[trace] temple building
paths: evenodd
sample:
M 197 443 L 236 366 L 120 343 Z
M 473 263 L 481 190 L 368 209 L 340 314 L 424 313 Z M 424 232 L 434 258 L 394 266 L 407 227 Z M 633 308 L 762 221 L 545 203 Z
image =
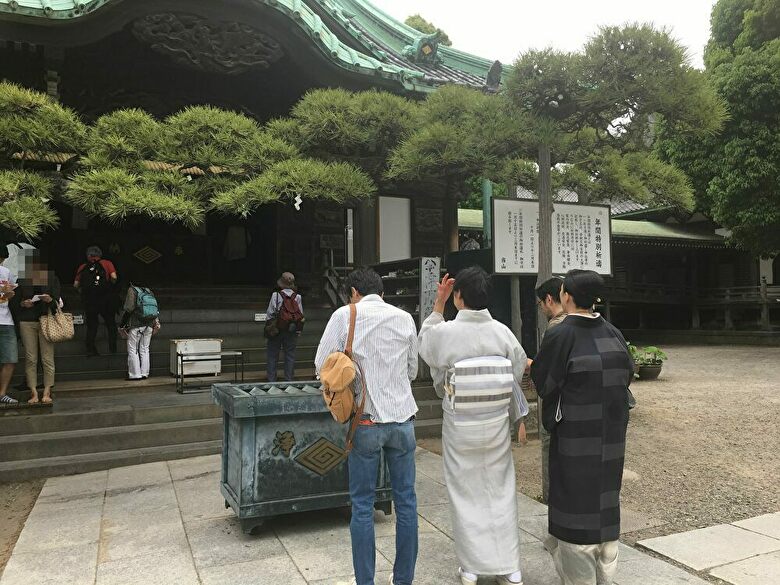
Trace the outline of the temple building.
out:
M 310 88 L 336 87 L 354 90 L 379 89 L 418 99 L 445 84 L 459 84 L 489 91 L 498 90 L 502 65 L 439 44 L 435 35 L 427 36 L 391 18 L 365 0 L 231 0 L 220 2 L 209 0 L 90 0 L 0 0 L 0 76 L 54 97 L 89 121 L 119 108 L 140 107 L 161 119 L 190 105 L 205 104 L 243 113 L 261 122 L 285 115 Z M 46 235 L 40 245 L 49 252 L 57 271 L 65 277 L 81 258 L 86 244 L 99 243 L 129 278 L 141 278 L 155 286 L 191 283 L 269 285 L 283 269 L 295 272 L 303 282 L 315 282 L 326 265 L 371 264 L 383 260 L 426 255 L 444 255 L 446 235 L 457 230 L 453 213 L 442 213 L 441 185 L 402 185 L 381 190 L 373 201 L 339 205 L 307 201 L 298 211 L 291 205 L 265 205 L 245 220 L 212 216 L 197 232 L 155 222 L 129 220 L 119 227 L 88 217 L 68 206 L 57 204 L 62 226 Z M 52 167 L 63 161 L 47 160 Z

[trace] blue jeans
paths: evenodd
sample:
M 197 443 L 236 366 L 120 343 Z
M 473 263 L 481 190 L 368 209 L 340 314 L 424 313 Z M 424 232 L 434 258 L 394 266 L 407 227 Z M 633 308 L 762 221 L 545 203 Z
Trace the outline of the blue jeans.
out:
M 418 524 L 415 488 L 415 464 L 414 455 L 416 447 L 414 424 L 411 420 L 406 422 L 358 426 L 348 461 L 352 514 L 350 527 L 352 546 L 353 564 L 357 585 L 374 585 L 375 565 L 374 501 L 379 471 L 380 453 L 384 453 L 389 470 L 396 515 L 396 556 L 393 572 L 393 583 L 397 585 L 412 585 L 418 550 Z
M 287 331 L 281 331 L 277 336 L 267 340 L 267 377 L 269 382 L 277 382 L 277 364 L 280 352 L 283 348 L 285 354 L 284 361 L 284 375 L 286 381 L 292 381 L 294 378 L 295 356 L 298 339 L 298 333 Z

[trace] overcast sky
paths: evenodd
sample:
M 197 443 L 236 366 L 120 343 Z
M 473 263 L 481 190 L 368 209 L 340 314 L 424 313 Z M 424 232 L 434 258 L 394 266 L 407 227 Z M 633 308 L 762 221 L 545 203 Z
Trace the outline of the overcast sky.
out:
M 656 26 L 669 28 L 677 39 L 688 48 L 694 65 L 702 68 L 702 50 L 709 37 L 709 17 L 714 0 L 559 0 L 555 1 L 505 0 L 370 0 L 376 5 L 402 22 L 409 15 L 419 13 L 447 33 L 453 42 L 453 47 L 490 59 L 498 59 L 507 64 L 513 62 L 519 53 L 528 49 L 549 47 L 572 51 L 579 49 L 600 25 L 618 25 L 628 22 L 653 22 Z

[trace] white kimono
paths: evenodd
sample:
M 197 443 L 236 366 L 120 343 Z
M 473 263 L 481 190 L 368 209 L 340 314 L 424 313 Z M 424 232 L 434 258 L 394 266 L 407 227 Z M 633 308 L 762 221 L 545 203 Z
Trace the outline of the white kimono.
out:
M 506 575 L 520 570 L 520 553 L 516 498 L 516 487 L 510 437 L 509 416 L 498 418 L 491 416 L 483 422 L 475 419 L 464 424 L 456 422 L 456 415 L 444 391 L 449 371 L 461 360 L 490 356 L 499 356 L 510 360 L 517 390 L 526 366 L 526 354 L 514 334 L 504 325 L 493 319 L 488 310 L 461 310 L 454 321 L 445 322 L 442 315 L 434 312 L 424 322 L 419 335 L 419 355 L 430 367 L 436 391 L 443 398 L 444 418 L 442 441 L 445 478 L 451 505 L 456 553 L 464 571 L 480 575 Z

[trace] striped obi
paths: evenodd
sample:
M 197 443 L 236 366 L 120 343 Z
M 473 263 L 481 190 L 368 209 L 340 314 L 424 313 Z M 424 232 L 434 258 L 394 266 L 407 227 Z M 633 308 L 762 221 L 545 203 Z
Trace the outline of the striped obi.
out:
M 484 356 L 457 361 L 447 372 L 444 384 L 446 395 L 443 402 L 444 409 L 453 416 L 456 425 L 482 424 L 497 421 L 507 417 L 511 408 L 513 421 L 528 413 L 528 406 L 524 396 L 514 377 L 511 361 L 501 356 Z

